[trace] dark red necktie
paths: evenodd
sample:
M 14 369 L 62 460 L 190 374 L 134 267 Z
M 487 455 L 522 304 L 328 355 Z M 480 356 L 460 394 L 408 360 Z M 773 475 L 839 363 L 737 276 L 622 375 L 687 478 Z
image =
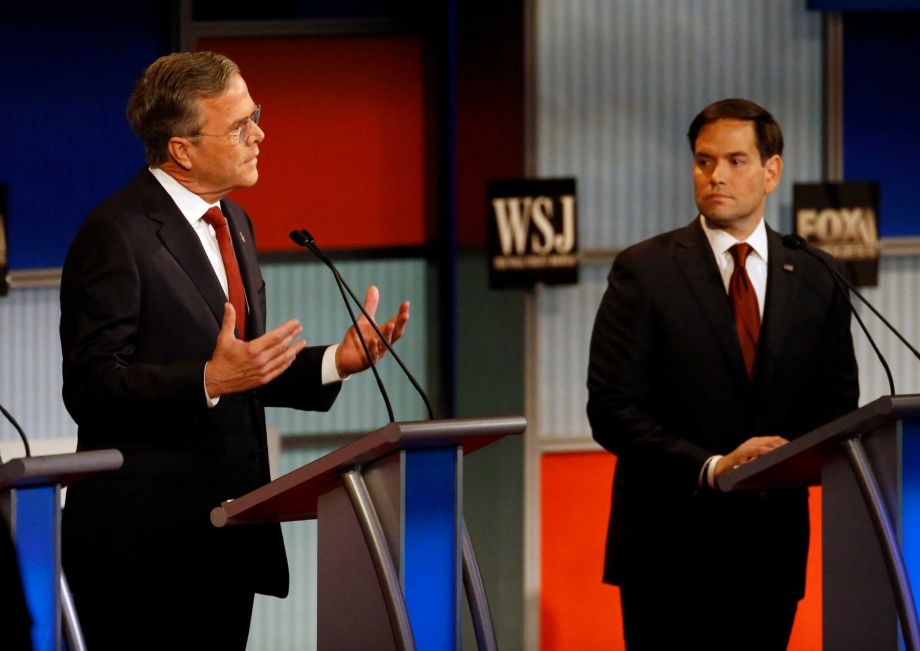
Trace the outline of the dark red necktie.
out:
M 755 361 L 761 322 L 758 302 L 756 294 L 745 267 L 746 260 L 752 249 L 747 243 L 739 243 L 730 248 L 730 252 L 734 260 L 734 268 L 729 284 L 729 296 L 731 300 L 735 319 L 735 324 L 748 377 L 752 379 Z
M 202 218 L 214 228 L 227 279 L 229 297 L 229 302 L 233 305 L 236 315 L 236 329 L 240 339 L 246 339 L 246 304 L 244 288 L 237 260 L 233 248 L 228 223 L 220 208 L 215 206 L 209 209 Z

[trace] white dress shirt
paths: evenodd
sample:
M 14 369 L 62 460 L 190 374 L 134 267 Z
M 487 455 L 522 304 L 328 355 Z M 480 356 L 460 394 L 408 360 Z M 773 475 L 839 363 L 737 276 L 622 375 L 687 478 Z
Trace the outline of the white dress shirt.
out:
M 744 242 L 750 245 L 752 249 L 746 260 L 745 267 L 755 291 L 757 297 L 761 318 L 764 312 L 767 277 L 768 246 L 765 222 L 762 217 L 757 226 Z M 734 259 L 730 251 L 731 247 L 741 242 L 723 230 L 711 227 L 705 218 L 700 215 L 701 225 L 711 247 L 724 284 L 727 293 L 734 268 Z
M 765 223 L 762 216 L 754 231 L 743 241 L 750 245 L 752 249 L 745 262 L 745 268 L 755 291 L 761 318 L 763 318 L 767 280 L 768 243 Z M 729 291 L 730 278 L 734 270 L 734 259 L 730 251 L 731 247 L 741 242 L 725 231 L 710 226 L 704 216 L 700 215 L 700 222 L 711 248 L 721 275 L 726 292 Z M 715 471 L 716 465 L 723 455 L 713 455 L 703 463 L 699 477 L 698 484 L 715 488 Z

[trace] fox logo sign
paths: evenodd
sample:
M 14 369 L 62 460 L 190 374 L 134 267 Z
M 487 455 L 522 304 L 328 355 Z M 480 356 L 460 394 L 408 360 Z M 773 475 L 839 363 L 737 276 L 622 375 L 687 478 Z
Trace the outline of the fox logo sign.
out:
M 796 233 L 812 244 L 824 250 L 843 262 L 850 279 L 858 285 L 873 286 L 877 284 L 879 253 L 878 224 L 878 184 L 871 182 L 794 184 L 793 195 Z
M 489 258 L 491 286 L 495 288 L 530 287 L 539 282 L 558 284 L 577 282 L 578 274 L 575 179 L 520 179 L 489 182 L 488 188 L 489 210 Z

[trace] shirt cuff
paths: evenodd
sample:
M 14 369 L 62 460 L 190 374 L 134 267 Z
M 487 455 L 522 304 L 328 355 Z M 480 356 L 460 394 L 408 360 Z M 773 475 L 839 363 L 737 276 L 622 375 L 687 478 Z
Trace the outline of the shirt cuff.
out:
M 701 486 L 707 486 L 713 489 L 717 488 L 715 477 L 715 472 L 718 462 L 722 459 L 724 455 L 713 455 L 707 459 L 702 466 L 698 480 L 698 484 Z
M 208 362 L 206 362 L 204 368 L 202 379 L 202 385 L 204 390 L 204 394 L 206 399 L 206 404 L 208 409 L 212 409 L 218 405 L 220 399 L 220 395 L 214 398 L 208 395 L 206 385 L 206 374 L 207 366 Z
M 326 385 L 338 382 L 346 381 L 350 376 L 340 376 L 337 369 L 335 359 L 336 354 L 339 344 L 335 344 L 327 347 L 324 353 L 322 361 L 321 380 L 322 385 Z

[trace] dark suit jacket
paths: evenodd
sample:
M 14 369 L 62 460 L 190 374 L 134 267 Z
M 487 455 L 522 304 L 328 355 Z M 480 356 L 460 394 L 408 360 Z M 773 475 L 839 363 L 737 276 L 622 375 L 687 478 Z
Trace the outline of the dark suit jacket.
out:
M 93 212 L 78 233 L 64 265 L 61 290 L 61 331 L 65 404 L 78 426 L 78 449 L 119 448 L 125 457 L 123 469 L 76 484 L 69 489 L 64 518 L 64 562 L 75 591 L 106 576 L 123 582 L 146 567 L 145 581 L 187 581 L 199 568 L 216 565 L 241 574 L 241 584 L 257 592 L 285 596 L 288 589 L 288 570 L 278 525 L 215 530 L 209 523 L 209 511 L 224 499 L 235 498 L 269 480 L 264 405 L 327 410 L 341 385 L 321 386 L 322 348 L 307 348 L 281 377 L 257 391 L 223 396 L 214 410 L 206 407 L 202 372 L 215 347 L 226 298 L 196 234 L 165 191 L 146 169 L 123 190 Z M 229 223 L 249 305 L 247 329 L 253 339 L 265 332 L 265 285 L 259 270 L 251 223 L 240 207 L 227 199 L 221 203 Z
M 634 245 L 616 257 L 596 320 L 590 347 L 588 414 L 595 440 L 617 456 L 604 576 L 605 581 L 620 585 L 657 578 L 679 587 L 712 584 L 715 568 L 743 568 L 738 581 L 754 590 L 802 596 L 808 537 L 807 495 L 804 490 L 730 494 L 697 487 L 702 464 L 712 454 L 725 454 L 752 436 L 777 435 L 792 439 L 856 407 L 858 396 L 857 370 L 850 335 L 848 307 L 827 271 L 806 253 L 783 248 L 780 236 L 768 228 L 768 273 L 766 302 L 753 381 L 746 377 L 730 304 L 711 249 L 698 219 L 688 226 Z

